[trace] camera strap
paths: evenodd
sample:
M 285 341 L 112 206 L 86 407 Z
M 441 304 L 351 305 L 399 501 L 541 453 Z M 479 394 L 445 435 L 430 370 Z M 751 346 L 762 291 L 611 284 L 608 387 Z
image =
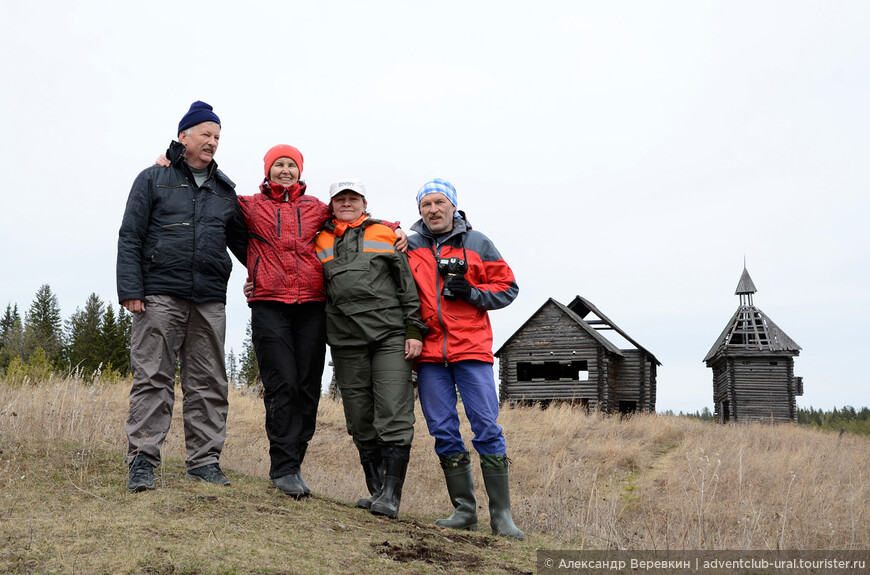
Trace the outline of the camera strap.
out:
M 435 245 L 439 243 L 437 238 L 433 238 L 433 242 L 432 242 L 429 247 L 437 266 L 437 264 L 440 258 L 440 249 L 446 244 L 439 244 L 439 253 L 436 254 Z M 467 255 L 464 243 L 464 236 L 461 234 L 459 235 L 460 239 L 461 246 L 463 253 L 463 258 L 467 263 L 468 261 Z

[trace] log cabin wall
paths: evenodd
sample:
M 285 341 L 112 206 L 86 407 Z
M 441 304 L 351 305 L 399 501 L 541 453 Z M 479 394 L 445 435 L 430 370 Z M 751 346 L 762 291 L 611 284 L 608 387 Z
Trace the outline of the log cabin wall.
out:
M 797 386 L 793 374 L 793 357 L 786 355 L 734 355 L 718 358 L 710 363 L 713 373 L 713 381 L 714 415 L 717 421 L 725 423 L 730 421 L 745 422 L 759 421 L 768 422 L 797 422 L 796 391 Z
M 653 386 L 650 367 L 652 363 L 641 350 L 622 350 L 624 356 L 618 363 L 618 369 L 614 374 L 614 401 L 618 406 L 620 402 L 634 402 L 636 412 L 648 412 L 654 409 L 654 401 L 649 397 L 648 392 Z
M 606 367 L 601 368 L 600 345 L 576 323 L 567 321 L 562 312 L 555 306 L 545 306 L 537 316 L 533 318 L 499 351 L 500 401 L 510 403 L 561 400 L 585 401 L 591 409 L 597 406 L 599 386 L 606 376 Z M 583 367 L 587 369 L 578 369 L 580 380 L 567 377 L 539 377 L 548 364 L 560 364 L 567 374 L 573 364 Z
M 791 393 L 790 370 L 791 358 L 773 357 L 744 358 L 735 357 L 733 361 L 733 395 L 741 400 L 735 408 L 736 420 L 744 422 L 753 421 L 782 422 L 791 422 L 797 420 L 793 417 L 795 398 Z

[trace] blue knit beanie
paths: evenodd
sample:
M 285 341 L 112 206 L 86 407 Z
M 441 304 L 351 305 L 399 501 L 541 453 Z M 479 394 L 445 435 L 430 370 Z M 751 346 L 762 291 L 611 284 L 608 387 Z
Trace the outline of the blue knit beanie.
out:
M 436 178 L 428 182 L 418 191 L 416 199 L 418 206 L 418 213 L 419 211 L 419 206 L 423 196 L 432 193 L 440 193 L 446 196 L 453 206 L 458 208 L 457 192 L 450 182 L 440 178 Z
M 220 121 L 218 117 L 213 111 L 213 106 L 201 101 L 196 101 L 191 104 L 189 111 L 183 117 L 179 123 L 178 128 L 178 133 L 203 122 L 214 122 L 220 125 Z

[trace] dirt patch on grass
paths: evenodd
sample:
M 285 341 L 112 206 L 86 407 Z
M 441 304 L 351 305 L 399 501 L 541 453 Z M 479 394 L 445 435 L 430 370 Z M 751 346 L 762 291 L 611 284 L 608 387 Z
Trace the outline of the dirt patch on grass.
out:
M 386 556 L 393 560 L 404 563 L 415 561 L 437 565 L 450 569 L 461 569 L 467 571 L 477 571 L 484 567 L 486 563 L 479 555 L 449 547 L 442 542 L 436 543 L 429 538 L 423 537 L 411 541 L 397 544 L 386 541 L 371 544 L 376 553 Z

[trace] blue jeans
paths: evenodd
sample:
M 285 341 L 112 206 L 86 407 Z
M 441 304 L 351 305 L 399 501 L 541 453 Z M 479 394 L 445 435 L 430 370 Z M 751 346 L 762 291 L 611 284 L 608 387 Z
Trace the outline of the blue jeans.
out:
M 472 442 L 475 449 L 481 455 L 506 453 L 506 445 L 502 429 L 497 423 L 499 407 L 492 364 L 473 360 L 450 363 L 447 367 L 440 363 L 421 363 L 416 366 L 419 397 L 430 435 L 434 436 L 436 455 L 443 457 L 465 451 L 465 445 L 460 434 L 460 424 L 457 409 L 457 388 L 461 397 L 465 411 L 474 435 Z

